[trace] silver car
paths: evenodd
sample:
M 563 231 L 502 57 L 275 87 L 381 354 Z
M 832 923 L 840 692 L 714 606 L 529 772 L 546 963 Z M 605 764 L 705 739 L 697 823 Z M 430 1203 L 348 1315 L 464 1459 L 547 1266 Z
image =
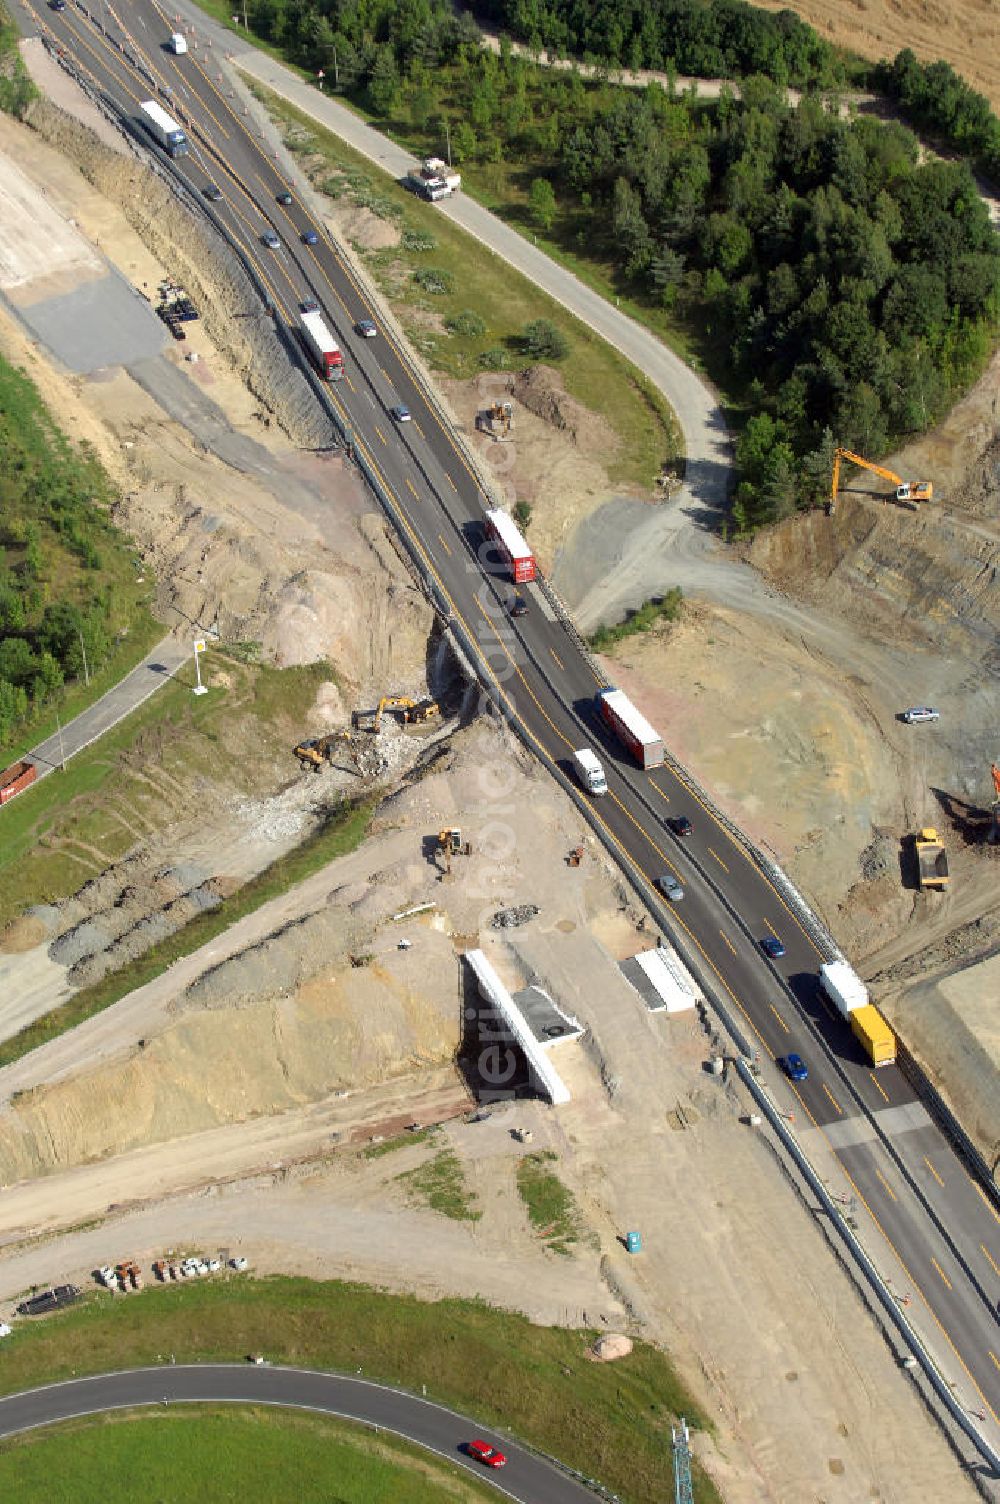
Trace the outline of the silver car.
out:
M 911 707 L 903 712 L 903 720 L 908 724 L 936 721 L 941 717 L 939 711 L 930 707 Z
M 668 874 L 659 876 L 655 880 L 656 886 L 663 896 L 673 902 L 681 901 L 684 897 L 684 888 L 674 876 Z

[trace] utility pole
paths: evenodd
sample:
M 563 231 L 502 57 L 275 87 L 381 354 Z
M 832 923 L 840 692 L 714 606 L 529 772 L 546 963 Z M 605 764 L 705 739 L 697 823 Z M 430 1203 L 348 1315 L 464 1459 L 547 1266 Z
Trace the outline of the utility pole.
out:
M 80 643 L 82 653 L 85 678 L 85 684 L 89 687 L 90 680 L 89 675 L 89 669 L 85 645 L 82 632 L 78 627 L 78 636 Z

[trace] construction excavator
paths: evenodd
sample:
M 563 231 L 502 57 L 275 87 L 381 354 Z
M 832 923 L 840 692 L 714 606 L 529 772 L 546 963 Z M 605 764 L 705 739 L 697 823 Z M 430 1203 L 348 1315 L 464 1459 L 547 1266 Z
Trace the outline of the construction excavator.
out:
M 513 404 L 509 401 L 498 401 L 477 413 L 476 425 L 479 430 L 488 433 L 496 440 L 503 440 L 510 436 L 513 426 Z
M 344 729 L 327 733 L 322 736 L 303 741 L 294 747 L 293 753 L 299 760 L 304 771 L 310 768 L 318 774 L 328 764 L 332 764 L 338 752 L 345 751 L 359 777 L 375 776 L 379 769 L 373 762 L 369 745 L 349 730 Z
M 440 714 L 440 708 L 437 702 L 428 698 L 416 701 L 404 696 L 385 696 L 380 699 L 378 706 L 373 711 L 355 711 L 352 715 L 352 727 L 356 730 L 363 730 L 377 733 L 380 729 L 383 713 L 387 710 L 399 711 L 403 724 L 423 724 Z
M 995 793 L 992 805 L 992 825 L 989 838 L 991 844 L 1000 843 L 1000 766 L 993 764 L 991 770 Z
M 463 842 L 460 828 L 446 828 L 439 832 L 437 838 L 437 853 L 442 859 L 444 866 L 444 875 L 451 875 L 452 856 L 462 854 L 467 856 L 471 855 L 471 843 Z
M 895 501 L 910 504 L 921 501 L 930 501 L 933 496 L 933 484 L 929 481 L 905 482 L 895 473 L 844 448 L 836 448 L 834 455 L 830 497 L 826 507 L 827 515 L 833 515 L 836 509 L 839 487 L 841 461 L 849 462 L 880 476 L 896 486 Z

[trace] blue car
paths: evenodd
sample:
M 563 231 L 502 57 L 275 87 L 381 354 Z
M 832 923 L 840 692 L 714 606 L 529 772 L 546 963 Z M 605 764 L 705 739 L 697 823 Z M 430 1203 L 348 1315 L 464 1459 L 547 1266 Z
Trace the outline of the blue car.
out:
M 316 231 L 312 229 L 308 229 L 302 232 L 301 238 L 303 243 L 307 245 L 315 245 L 318 241 L 318 235 Z
M 761 945 L 764 952 L 767 956 L 773 960 L 779 959 L 785 956 L 786 952 L 784 945 L 778 937 L 773 935 L 768 935 L 762 940 Z
M 790 1080 L 800 1082 L 808 1079 L 808 1069 L 799 1055 L 794 1052 L 778 1060 L 779 1066 Z

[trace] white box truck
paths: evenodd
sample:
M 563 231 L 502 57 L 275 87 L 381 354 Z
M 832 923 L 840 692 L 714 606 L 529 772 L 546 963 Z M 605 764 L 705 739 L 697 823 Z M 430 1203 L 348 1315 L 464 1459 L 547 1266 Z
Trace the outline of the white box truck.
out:
M 603 767 L 593 750 L 585 747 L 573 752 L 574 769 L 583 788 L 588 792 L 596 796 L 606 793 L 608 787 Z
M 188 154 L 189 145 L 185 134 L 175 120 L 154 100 L 140 102 L 141 115 L 146 128 L 157 142 L 173 157 Z
M 183 34 L 179 32 L 174 32 L 170 39 L 170 48 L 175 55 L 182 55 L 188 53 L 188 45 L 186 39 Z
M 870 1001 L 867 989 L 863 982 L 845 961 L 821 964 L 819 972 L 820 985 L 825 995 L 834 1005 L 843 1018 L 848 1020 L 855 1010 L 867 1007 Z

